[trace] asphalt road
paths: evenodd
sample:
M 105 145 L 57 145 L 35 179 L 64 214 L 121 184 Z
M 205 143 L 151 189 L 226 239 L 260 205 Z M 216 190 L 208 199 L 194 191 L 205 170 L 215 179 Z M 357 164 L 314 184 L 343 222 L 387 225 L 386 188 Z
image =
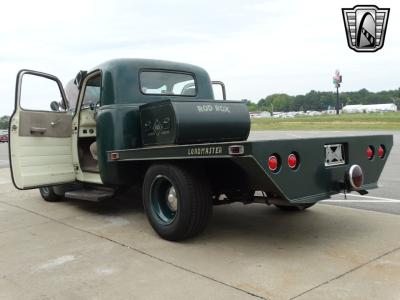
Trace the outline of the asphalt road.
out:
M 394 214 L 400 214 L 400 174 L 399 170 L 400 162 L 400 132 L 362 132 L 340 131 L 324 131 L 320 132 L 312 131 L 253 131 L 250 136 L 249 140 L 276 139 L 286 139 L 314 137 L 333 136 L 367 135 L 382 134 L 394 134 L 394 144 L 392 151 L 379 181 L 380 188 L 372 190 L 365 196 L 361 196 L 356 193 L 348 194 L 345 200 L 343 194 L 336 195 L 329 200 L 322 202 L 331 205 L 345 206 L 354 208 L 370 210 Z M 8 143 L 0 143 L 0 168 L 4 168 L 9 166 L 8 159 Z

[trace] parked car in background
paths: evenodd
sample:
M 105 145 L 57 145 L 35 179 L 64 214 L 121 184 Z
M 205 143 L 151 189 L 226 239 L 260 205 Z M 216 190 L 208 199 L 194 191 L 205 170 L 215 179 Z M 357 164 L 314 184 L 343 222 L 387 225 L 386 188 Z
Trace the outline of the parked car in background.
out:
M 3 134 L 5 135 L 0 135 L 0 142 L 3 143 L 7 142 L 8 144 L 8 134 Z

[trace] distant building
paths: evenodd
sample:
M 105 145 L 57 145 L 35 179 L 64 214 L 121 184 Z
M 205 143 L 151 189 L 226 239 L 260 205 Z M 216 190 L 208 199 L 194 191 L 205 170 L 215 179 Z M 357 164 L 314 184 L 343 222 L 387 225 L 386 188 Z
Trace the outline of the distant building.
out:
M 397 106 L 393 103 L 390 103 L 386 104 L 382 104 L 362 105 L 347 105 L 342 108 L 343 113 L 364 113 L 385 112 L 396 112 L 397 110 Z

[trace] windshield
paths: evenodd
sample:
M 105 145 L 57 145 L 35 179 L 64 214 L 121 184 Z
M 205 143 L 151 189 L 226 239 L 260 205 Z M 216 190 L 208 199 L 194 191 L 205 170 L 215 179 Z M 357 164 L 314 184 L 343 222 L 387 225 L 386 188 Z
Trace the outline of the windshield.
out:
M 186 73 L 182 73 L 166 71 L 142 71 L 140 74 L 140 86 L 142 93 L 152 95 L 167 95 L 190 96 L 196 96 L 197 92 L 195 80 L 193 75 Z

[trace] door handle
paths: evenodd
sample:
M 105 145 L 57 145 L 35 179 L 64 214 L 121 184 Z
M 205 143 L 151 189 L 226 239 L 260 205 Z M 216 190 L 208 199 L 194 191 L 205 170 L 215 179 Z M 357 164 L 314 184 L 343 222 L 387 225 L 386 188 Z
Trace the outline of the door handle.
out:
M 35 127 L 31 127 L 30 130 L 31 134 L 35 133 L 39 133 L 43 134 L 45 133 L 47 129 L 45 128 Z
M 53 127 L 59 123 L 61 121 L 59 120 L 55 120 L 57 121 L 53 121 L 49 124 Z

